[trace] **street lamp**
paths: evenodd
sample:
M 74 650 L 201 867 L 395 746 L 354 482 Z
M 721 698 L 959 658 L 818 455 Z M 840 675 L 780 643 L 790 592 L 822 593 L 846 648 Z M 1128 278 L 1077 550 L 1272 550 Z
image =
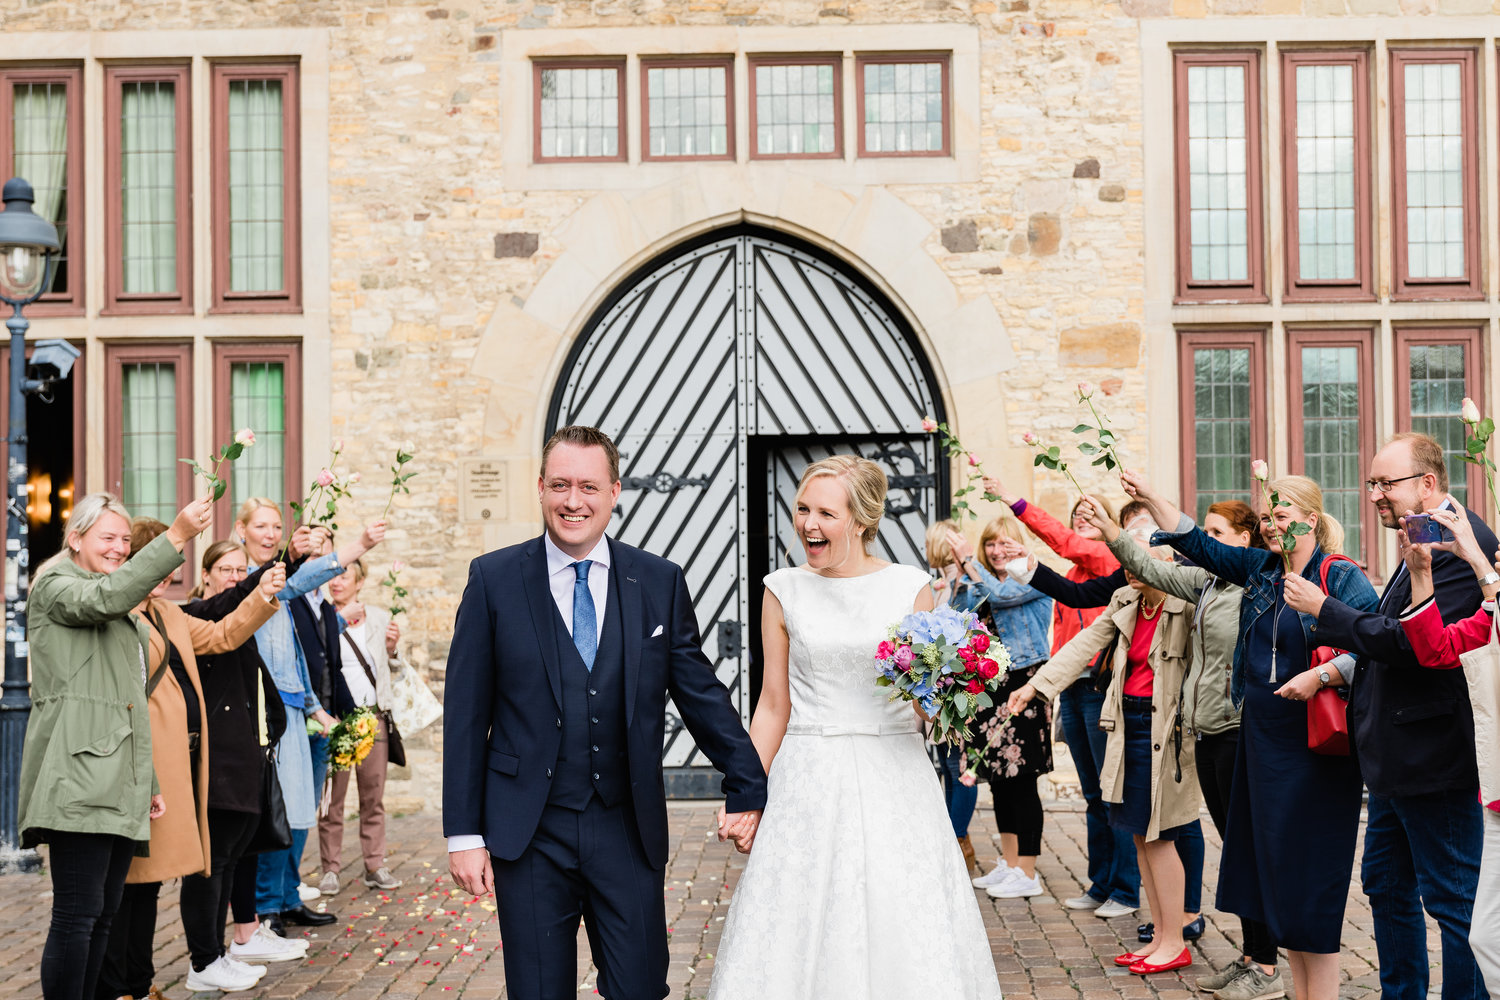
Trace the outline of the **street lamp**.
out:
M 35 852 L 19 850 L 18 811 L 19 780 L 25 733 L 31 707 L 27 664 L 26 599 L 29 582 L 28 529 L 26 494 L 27 466 L 26 395 L 37 394 L 45 398 L 54 381 L 66 378 L 79 352 L 63 340 L 39 342 L 31 365 L 26 364 L 25 335 L 29 325 L 22 308 L 38 299 L 49 284 L 60 245 L 55 226 L 32 211 L 33 187 L 22 178 L 11 178 L 3 187 L 4 212 L 0 212 L 0 300 L 12 306 L 13 314 L 5 323 L 10 332 L 7 527 L 5 539 L 5 659 L 3 693 L 0 697 L 0 871 L 35 870 L 40 864 Z

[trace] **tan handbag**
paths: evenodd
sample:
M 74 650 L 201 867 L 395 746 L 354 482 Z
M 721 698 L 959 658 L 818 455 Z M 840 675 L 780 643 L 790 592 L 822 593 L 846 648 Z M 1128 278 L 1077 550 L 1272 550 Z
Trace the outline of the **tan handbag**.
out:
M 1482 801 L 1488 803 L 1500 800 L 1500 619 L 1492 623 L 1489 643 L 1484 646 L 1460 655 L 1468 685 L 1474 720 L 1477 765 Z

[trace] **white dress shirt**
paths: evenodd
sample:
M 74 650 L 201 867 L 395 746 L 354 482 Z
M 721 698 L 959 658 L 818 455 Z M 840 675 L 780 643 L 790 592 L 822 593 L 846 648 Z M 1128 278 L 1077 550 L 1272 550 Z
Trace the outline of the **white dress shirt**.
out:
M 342 675 L 355 705 L 373 707 L 377 705 L 377 691 L 356 654 L 350 647 L 350 641 L 357 645 L 366 662 L 372 662 L 366 637 L 368 621 L 362 620 L 358 624 L 346 626 L 340 641 L 340 658 Z
M 544 534 L 543 543 L 547 564 L 548 582 L 554 602 L 570 636 L 573 628 L 573 602 L 577 576 L 574 564 L 579 561 L 561 550 L 548 535 Z M 595 610 L 596 630 L 596 643 L 602 636 L 608 591 L 608 577 L 610 562 L 610 551 L 607 537 L 602 537 L 586 558 L 592 561 L 587 582 Z M 486 846 L 481 834 L 449 836 L 448 849 L 450 853 Z

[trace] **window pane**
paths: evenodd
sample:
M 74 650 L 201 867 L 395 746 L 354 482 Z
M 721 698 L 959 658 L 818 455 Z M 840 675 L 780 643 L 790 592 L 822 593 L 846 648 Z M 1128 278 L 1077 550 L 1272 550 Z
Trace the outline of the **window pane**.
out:
M 235 509 L 248 497 L 265 497 L 281 502 L 286 488 L 286 410 L 284 365 L 279 362 L 251 362 L 230 364 L 230 424 L 233 429 L 249 427 L 256 433 L 256 444 L 235 461 L 229 478 L 231 506 Z
M 1191 223 L 1191 279 L 1195 281 L 1247 281 L 1249 274 L 1246 117 L 1246 67 L 1237 65 L 1188 66 L 1188 138 Z
M 724 157 L 728 153 L 727 102 L 727 66 L 685 67 L 666 66 L 648 69 L 648 139 L 650 156 Z
M 618 109 L 620 69 L 610 67 L 564 68 L 542 69 L 540 104 L 541 158 L 613 158 L 619 155 Z
M 873 153 L 941 151 L 944 131 L 942 78 L 941 65 L 937 63 L 866 63 L 863 68 L 865 150 Z
M 121 97 L 121 175 L 123 292 L 131 293 L 171 293 L 176 291 L 176 135 L 175 84 L 169 81 L 124 82 Z
M 1464 153 L 1462 79 L 1461 63 L 1405 64 L 1404 73 L 1406 112 L 1403 123 L 1406 164 L 1408 277 L 1463 279 L 1466 270 L 1463 189 Z
M 1467 466 L 1462 459 L 1465 449 L 1464 427 L 1459 417 L 1462 398 L 1467 395 L 1465 345 L 1461 344 L 1411 345 L 1408 362 L 1410 376 L 1411 431 L 1431 436 L 1439 442 L 1446 453 L 1451 492 L 1460 503 L 1467 504 Z
M 1354 201 L 1355 176 L 1354 67 L 1350 65 L 1301 65 L 1296 68 L 1296 155 L 1298 210 L 1299 277 L 1303 280 L 1354 280 L 1356 256 L 1354 238 L 1356 208 Z
M 284 199 L 283 89 L 281 80 L 229 80 L 228 105 L 228 147 L 230 291 L 244 292 L 282 291 L 285 287 L 283 260 Z
M 1322 487 L 1325 507 L 1345 528 L 1344 552 L 1358 559 L 1363 554 L 1362 519 L 1364 498 L 1360 468 L 1360 397 L 1358 348 L 1351 346 L 1305 347 L 1301 349 L 1302 377 L 1304 472 Z
M 826 65 L 755 66 L 756 118 L 756 152 L 761 155 L 834 153 L 834 88 L 832 68 Z
M 124 364 L 122 372 L 121 500 L 134 516 L 152 517 L 170 524 L 177 510 L 176 479 L 178 470 L 175 365 L 168 363 Z
M 67 85 L 63 83 L 22 83 L 13 85 L 13 159 L 10 176 L 23 177 L 31 183 L 35 196 L 34 211 L 56 225 L 61 246 L 49 292 L 64 294 L 70 292 L 69 199 L 67 187 L 68 149 Z
M 1222 500 L 1245 499 L 1248 493 L 1251 456 L 1249 452 L 1250 430 L 1250 351 L 1247 347 L 1197 349 L 1193 352 L 1195 409 L 1194 442 L 1197 471 L 1197 518 L 1201 524 L 1209 506 Z

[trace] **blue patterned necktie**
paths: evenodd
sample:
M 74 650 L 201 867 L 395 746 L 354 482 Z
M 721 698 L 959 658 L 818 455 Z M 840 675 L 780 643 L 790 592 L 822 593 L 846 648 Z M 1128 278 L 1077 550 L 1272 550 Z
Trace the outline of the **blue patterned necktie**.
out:
M 593 561 L 584 560 L 574 563 L 576 576 L 573 603 L 573 622 L 572 635 L 574 644 L 586 668 L 591 671 L 595 661 L 598 643 L 597 634 L 596 612 L 589 584 L 589 572 Z

